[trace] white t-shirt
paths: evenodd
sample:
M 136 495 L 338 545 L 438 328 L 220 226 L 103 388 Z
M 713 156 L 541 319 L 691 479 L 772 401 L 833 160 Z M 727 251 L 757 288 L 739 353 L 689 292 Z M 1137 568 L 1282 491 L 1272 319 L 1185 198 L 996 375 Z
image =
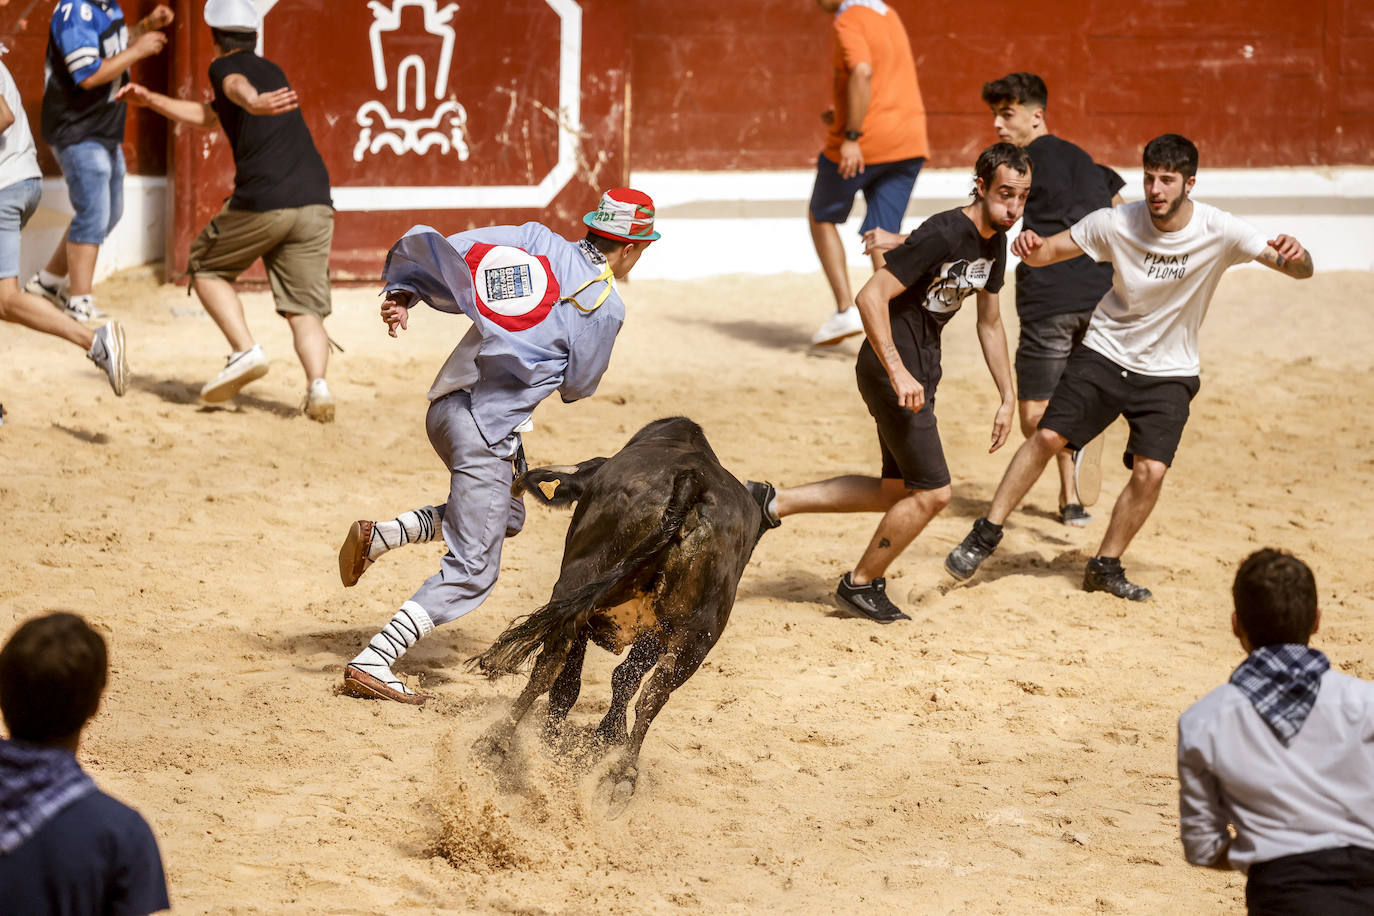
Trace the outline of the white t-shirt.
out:
M 7 188 L 20 181 L 31 178 L 41 178 L 41 171 L 38 165 L 35 145 L 17 85 L 6 67 L 0 62 L 0 91 L 15 117 L 14 123 L 0 135 L 0 188 Z
M 1174 232 L 1160 232 L 1152 223 L 1146 202 L 1140 201 L 1092 212 L 1069 229 L 1073 241 L 1097 262 L 1110 262 L 1114 268 L 1113 286 L 1095 308 L 1083 344 L 1128 370 L 1151 376 L 1199 376 L 1198 331 L 1222 274 L 1229 267 L 1255 259 L 1268 243 L 1258 230 L 1228 213 L 1197 201 L 1188 225 Z

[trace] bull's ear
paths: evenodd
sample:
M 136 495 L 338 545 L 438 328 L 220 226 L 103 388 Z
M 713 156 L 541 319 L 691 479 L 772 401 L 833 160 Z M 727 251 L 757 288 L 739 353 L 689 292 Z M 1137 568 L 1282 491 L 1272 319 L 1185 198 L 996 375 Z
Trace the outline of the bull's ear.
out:
M 599 457 L 582 462 L 575 466 L 554 466 L 531 469 L 518 477 L 512 484 L 512 491 L 516 496 L 527 492 L 539 503 L 556 507 L 569 507 L 579 500 L 589 480 L 607 459 Z

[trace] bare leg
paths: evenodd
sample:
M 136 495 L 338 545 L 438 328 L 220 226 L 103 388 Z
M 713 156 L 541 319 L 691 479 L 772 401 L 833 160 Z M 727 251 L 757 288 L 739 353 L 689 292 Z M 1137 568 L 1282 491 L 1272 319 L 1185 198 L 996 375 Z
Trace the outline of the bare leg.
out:
M 845 311 L 854 304 L 850 286 L 844 249 L 835 223 L 820 222 L 808 213 L 808 219 L 815 247 L 835 299 L 837 311 Z
M 69 280 L 69 295 L 74 297 L 92 293 L 94 275 L 99 249 L 99 245 L 67 241 L 65 246 Z
M 237 353 L 254 347 L 254 340 L 247 326 L 242 305 L 231 283 L 221 278 L 205 274 L 196 274 L 193 279 L 193 286 L 204 308 L 225 336 L 232 350 Z
M 776 504 L 778 517 L 806 513 L 886 512 L 898 501 L 906 497 L 909 492 L 901 480 L 876 478 L 858 475 L 848 475 L 778 490 Z
M 1168 466 L 1157 460 L 1135 456 L 1131 479 L 1121 493 L 1114 507 L 1110 522 L 1098 552 L 1098 556 L 1119 558 L 1143 525 L 1157 501 Z
M 296 352 L 306 374 L 308 383 L 325 377 L 329 354 L 329 342 L 322 320 L 317 315 L 309 314 L 288 313 L 285 317 L 290 325 Z
M 1067 442 L 1065 438 L 1049 429 L 1038 429 L 1032 436 L 1026 439 L 1013 457 L 997 489 L 986 517 L 991 524 L 1001 525 L 1029 491 L 1054 455 L 1063 449 Z
M 94 336 L 94 332 L 46 300 L 20 290 L 16 277 L 0 278 L 0 320 L 10 321 L 38 331 L 64 339 L 86 350 L 90 349 Z
M 1060 480 L 1059 507 L 1080 502 L 1074 481 L 1073 466 L 1073 453 L 1069 448 L 1061 449 L 1055 458 Z M 1048 404 L 1048 400 L 1023 400 L 1018 402 L 1021 427 L 1024 436 L 1028 438 L 1035 434 L 1039 422 L 1043 415 Z
M 45 269 L 50 273 L 60 277 L 68 275 L 68 264 L 67 249 L 68 241 L 66 231 L 53 253 Z
M 952 496 L 952 489 L 948 485 L 939 489 L 911 491 L 903 498 L 894 503 L 881 520 L 869 544 L 849 580 L 854 584 L 862 586 L 883 575 L 889 566 L 939 512 L 948 506 Z

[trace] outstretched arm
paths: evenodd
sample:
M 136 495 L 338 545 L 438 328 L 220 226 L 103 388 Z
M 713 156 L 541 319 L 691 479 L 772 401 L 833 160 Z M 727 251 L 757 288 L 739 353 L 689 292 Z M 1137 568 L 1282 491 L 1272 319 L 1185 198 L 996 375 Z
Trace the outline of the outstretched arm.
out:
M 1084 251 L 1072 238 L 1069 230 L 1064 230 L 1046 239 L 1031 230 L 1024 230 L 1014 241 L 1011 246 L 1012 253 L 1023 260 L 1029 267 L 1041 267 L 1067 260 L 1083 255 Z
M 978 290 L 977 295 L 977 331 L 985 362 L 999 391 L 1001 402 L 995 416 L 989 452 L 996 451 L 1006 442 L 1010 432 L 1015 404 L 1015 394 L 1012 383 L 1006 336 L 1000 313 L 1000 300 L 998 294 Z
M 224 94 L 235 104 L 252 114 L 260 116 L 269 116 L 281 114 L 300 108 L 297 92 L 289 87 L 285 87 L 261 94 L 243 74 L 235 73 L 225 78 L 222 87 Z
M 209 104 L 174 98 L 150 90 L 140 84 L 130 82 L 122 87 L 116 95 L 116 101 L 123 101 L 135 106 L 147 108 L 171 120 L 200 129 L 213 129 L 218 123 L 217 115 Z
M 1314 266 L 1310 253 L 1293 237 L 1281 234 L 1268 242 L 1268 247 L 1255 259 L 1262 264 L 1296 279 L 1306 279 L 1314 274 Z

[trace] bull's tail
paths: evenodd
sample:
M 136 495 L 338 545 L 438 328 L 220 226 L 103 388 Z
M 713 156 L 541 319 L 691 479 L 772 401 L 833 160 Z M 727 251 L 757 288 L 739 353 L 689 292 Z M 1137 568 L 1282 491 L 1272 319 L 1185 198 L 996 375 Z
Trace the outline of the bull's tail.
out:
M 541 648 L 558 650 L 571 644 L 598 606 L 620 582 L 665 549 L 677 535 L 688 512 L 700 499 L 704 484 L 696 470 L 682 470 L 675 476 L 671 496 L 658 527 L 634 546 L 615 564 L 602 575 L 580 587 L 567 597 L 551 601 L 533 613 L 514 620 L 487 650 L 466 662 L 469 668 L 475 667 L 492 679 L 516 672 L 526 660 Z

